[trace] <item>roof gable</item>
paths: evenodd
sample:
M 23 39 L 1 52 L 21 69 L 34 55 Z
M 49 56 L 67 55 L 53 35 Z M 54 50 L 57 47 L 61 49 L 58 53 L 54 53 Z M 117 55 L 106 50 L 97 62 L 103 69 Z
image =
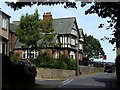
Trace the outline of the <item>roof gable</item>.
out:
M 80 35 L 80 40 L 84 42 L 85 42 L 85 37 L 84 36 L 83 29 L 81 28 L 79 29 Z
M 59 34 L 70 34 L 72 30 L 73 25 L 75 18 L 76 17 L 72 17 L 68 18 L 64 18 L 54 19 L 53 18 L 52 27 L 55 31 L 53 31 Z
M 0 14 L 1 13 L 9 18 L 11 17 L 11 16 L 4 12 L 0 10 Z

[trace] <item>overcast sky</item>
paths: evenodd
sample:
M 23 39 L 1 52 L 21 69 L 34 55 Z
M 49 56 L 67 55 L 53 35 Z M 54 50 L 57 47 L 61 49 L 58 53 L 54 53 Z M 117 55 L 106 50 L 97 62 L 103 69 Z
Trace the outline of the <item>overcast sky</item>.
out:
M 47 6 L 39 6 L 35 5 L 30 8 L 31 7 L 23 7 L 22 9 L 15 11 L 9 7 L 3 2 L 1 2 L 0 5 L 1 10 L 5 12 L 6 13 L 11 16 L 10 21 L 10 22 L 15 21 L 19 21 L 21 16 L 21 15 L 25 15 L 27 13 L 31 14 L 35 12 L 36 9 L 38 9 L 40 16 L 41 19 L 44 12 L 51 12 L 52 14 L 53 19 L 56 18 L 63 18 L 72 17 L 76 17 L 77 23 L 79 28 L 83 28 L 84 35 L 85 34 L 92 35 L 99 40 L 103 37 L 105 36 L 108 37 L 113 37 L 111 36 L 112 32 L 109 30 L 104 29 L 106 28 L 99 29 L 98 26 L 100 23 L 105 23 L 107 27 L 106 19 L 107 20 L 110 18 L 104 19 L 103 19 L 99 17 L 95 14 L 89 15 L 85 15 L 84 13 L 87 8 L 89 8 L 90 5 L 87 6 L 83 8 L 80 7 L 80 2 L 77 3 L 77 9 L 73 8 L 65 9 L 63 5 Z M 109 41 L 100 41 L 101 44 L 104 50 L 106 55 L 107 55 L 107 60 L 105 61 L 114 61 L 115 59 L 116 54 L 115 51 L 111 50 L 115 47 L 109 43 L 107 42 Z

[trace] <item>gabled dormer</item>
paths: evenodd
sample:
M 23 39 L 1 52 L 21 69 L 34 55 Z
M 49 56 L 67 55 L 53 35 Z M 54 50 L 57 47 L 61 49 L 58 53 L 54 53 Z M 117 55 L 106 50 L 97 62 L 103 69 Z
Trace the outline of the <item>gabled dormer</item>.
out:
M 78 28 L 75 21 L 74 20 L 72 27 L 71 35 L 72 34 L 76 36 L 78 35 Z
M 80 34 L 83 34 L 83 32 L 81 32 L 78 28 L 77 22 L 75 17 L 71 17 L 67 18 L 63 18 L 53 19 L 53 21 L 52 26 L 55 31 L 54 32 L 58 34 L 58 40 L 60 44 L 60 47 L 63 48 L 68 48 L 76 50 L 77 48 L 77 44 L 78 44 L 82 44 L 80 45 L 78 46 L 81 48 L 78 48 L 82 50 L 81 46 L 82 46 L 83 41 L 84 42 L 85 41 L 80 38 L 84 36 Z
M 79 29 L 80 36 L 79 40 L 84 43 L 85 41 L 84 33 L 82 28 Z

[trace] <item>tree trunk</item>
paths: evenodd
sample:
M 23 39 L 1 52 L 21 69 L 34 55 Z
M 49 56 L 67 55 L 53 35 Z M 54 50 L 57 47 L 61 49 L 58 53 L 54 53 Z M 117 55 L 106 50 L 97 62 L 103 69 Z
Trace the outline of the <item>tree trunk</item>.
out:
M 117 35 L 115 36 L 116 40 L 116 49 L 117 47 L 116 51 L 116 55 L 119 56 L 120 54 L 120 6 L 119 4 L 118 15 L 117 13 L 117 18 L 116 31 Z

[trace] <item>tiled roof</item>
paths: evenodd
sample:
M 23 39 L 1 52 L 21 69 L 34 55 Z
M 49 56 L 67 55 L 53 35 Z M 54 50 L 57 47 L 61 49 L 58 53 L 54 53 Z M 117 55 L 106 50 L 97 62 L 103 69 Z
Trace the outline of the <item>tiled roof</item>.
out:
M 62 34 L 70 34 L 72 29 L 73 22 L 75 21 L 75 17 L 70 17 L 68 18 L 63 18 L 53 19 L 52 25 L 52 29 L 53 28 L 55 33 Z M 13 32 L 15 32 L 16 26 L 17 25 L 21 24 L 20 23 L 19 21 L 13 21 L 12 24 L 9 25 L 11 25 L 10 28 Z M 15 30 L 12 30 L 13 29 Z
M 75 17 L 69 17 L 69 18 L 58 18 L 58 19 L 53 19 L 53 22 L 52 22 L 52 27 L 54 30 L 54 32 L 59 34 L 71 34 L 72 28 L 73 27 L 73 24 L 75 22 Z M 12 31 L 15 32 L 15 27 L 16 25 L 19 25 L 20 22 L 18 21 L 14 21 L 13 24 L 11 24 L 11 30 L 12 28 L 14 29 Z M 19 42 L 19 40 L 17 40 L 14 49 L 18 49 L 18 48 L 21 48 L 21 46 L 23 45 L 22 43 Z M 40 41 L 37 42 L 40 43 Z M 55 36 L 55 38 L 57 37 Z M 15 24 L 13 25 L 13 24 Z M 14 25 L 15 25 L 15 26 Z
M 20 21 L 13 21 L 12 24 L 17 25 L 21 24 L 20 23 Z
M 11 24 L 10 22 L 10 31 L 14 33 L 15 33 L 17 25 Z
M 14 44 L 14 49 L 20 49 L 24 44 L 20 42 L 19 43 L 19 39 L 17 39 L 15 45 Z
M 65 18 L 53 19 L 53 21 L 52 26 L 55 31 L 53 31 L 59 34 L 70 34 L 72 30 L 73 24 L 74 20 L 75 22 L 75 17 L 71 17 L 69 18 Z

